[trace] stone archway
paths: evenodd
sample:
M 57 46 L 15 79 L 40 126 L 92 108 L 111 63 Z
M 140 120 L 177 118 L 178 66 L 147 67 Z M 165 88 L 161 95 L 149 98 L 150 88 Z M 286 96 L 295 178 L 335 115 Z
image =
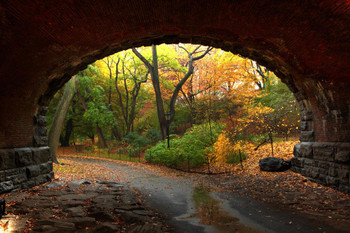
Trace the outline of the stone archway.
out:
M 0 158 L 0 192 L 8 190 L 36 185 L 51 178 L 53 174 L 47 144 L 45 115 L 50 98 L 69 78 L 95 60 L 127 48 L 153 44 L 187 42 L 214 46 L 254 59 L 276 73 L 291 89 L 300 105 L 302 116 L 300 143 L 295 148 L 295 157 L 293 161 L 293 170 L 323 184 L 330 185 L 349 193 L 350 151 L 350 67 L 348 63 L 350 38 L 350 6 L 347 0 L 331 1 L 280 1 L 264 0 L 228 1 L 196 1 L 192 0 L 146 1 L 135 0 L 123 1 L 68 0 L 44 2 L 14 0 L 0 3 L 0 58 L 1 62 L 0 67 Z

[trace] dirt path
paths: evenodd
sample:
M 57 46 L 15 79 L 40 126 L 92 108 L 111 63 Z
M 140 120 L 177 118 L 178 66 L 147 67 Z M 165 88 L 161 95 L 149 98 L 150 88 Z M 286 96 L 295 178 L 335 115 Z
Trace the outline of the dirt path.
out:
M 232 186 L 232 181 L 225 177 L 215 177 L 215 178 L 199 175 L 195 176 L 143 164 L 123 163 L 99 159 L 70 157 L 64 157 L 72 161 L 78 161 L 87 164 L 94 164 L 102 167 L 109 172 L 109 177 L 121 183 L 126 184 L 140 193 L 148 205 L 164 215 L 168 224 L 173 227 L 175 232 L 247 232 L 347 232 L 347 229 L 334 229 L 328 226 L 323 222 L 313 219 L 309 219 L 297 212 L 294 213 L 262 203 L 251 198 L 243 197 L 234 192 L 225 191 L 217 184 L 228 183 L 227 187 Z

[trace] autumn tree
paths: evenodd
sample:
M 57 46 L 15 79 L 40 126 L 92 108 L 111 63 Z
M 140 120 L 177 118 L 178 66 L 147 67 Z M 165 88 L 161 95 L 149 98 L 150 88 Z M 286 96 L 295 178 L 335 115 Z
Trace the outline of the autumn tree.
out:
M 164 106 L 162 95 L 159 82 L 159 72 L 157 51 L 156 46 L 152 44 L 152 64 L 142 55 L 138 51 L 137 49 L 133 48 L 132 50 L 135 54 L 144 64 L 148 69 L 151 76 L 153 87 L 155 92 L 157 109 L 158 118 L 160 127 L 161 128 L 162 138 L 165 139 L 166 135 L 166 126 Z M 179 93 L 182 87 L 189 78 L 193 73 L 194 69 L 194 62 L 202 58 L 212 50 L 210 46 L 204 51 L 200 51 L 201 46 L 198 46 L 192 51 L 187 50 L 185 47 L 181 46 L 181 48 L 187 53 L 188 59 L 188 63 L 187 65 L 188 69 L 182 78 L 177 84 L 174 89 L 171 96 L 169 106 L 170 116 L 170 120 L 169 125 L 173 121 L 175 114 L 175 104 Z

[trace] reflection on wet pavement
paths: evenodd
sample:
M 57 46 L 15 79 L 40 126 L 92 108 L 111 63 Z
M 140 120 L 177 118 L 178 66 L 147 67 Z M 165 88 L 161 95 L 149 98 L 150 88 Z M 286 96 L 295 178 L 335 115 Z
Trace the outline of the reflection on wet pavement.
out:
M 188 218 L 196 218 L 200 219 L 199 224 L 214 226 L 217 232 L 229 232 L 252 233 L 259 233 L 263 231 L 247 226 L 241 223 L 239 218 L 232 216 L 221 207 L 221 201 L 214 198 L 210 193 L 210 189 L 202 185 L 194 188 L 193 196 L 193 200 L 195 209 L 195 213 L 191 214 Z

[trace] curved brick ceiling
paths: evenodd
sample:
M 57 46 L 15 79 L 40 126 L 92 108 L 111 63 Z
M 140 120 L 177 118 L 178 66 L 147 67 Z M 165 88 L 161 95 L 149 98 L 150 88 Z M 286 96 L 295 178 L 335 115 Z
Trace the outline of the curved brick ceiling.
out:
M 49 97 L 73 75 L 90 63 L 114 52 L 136 46 L 157 43 L 190 42 L 216 46 L 254 59 L 273 70 L 298 95 L 305 95 L 315 118 L 316 141 L 349 141 L 350 84 L 349 47 L 350 3 L 345 0 L 339 1 L 327 0 L 323 1 L 223 0 L 219 1 L 191 0 L 159 0 L 155 1 L 141 0 L 102 0 L 18 1 L 12 0 L 0 3 L 0 130 L 0 147 L 24 146 L 32 144 L 33 130 L 33 118 L 39 106 L 47 104 Z

